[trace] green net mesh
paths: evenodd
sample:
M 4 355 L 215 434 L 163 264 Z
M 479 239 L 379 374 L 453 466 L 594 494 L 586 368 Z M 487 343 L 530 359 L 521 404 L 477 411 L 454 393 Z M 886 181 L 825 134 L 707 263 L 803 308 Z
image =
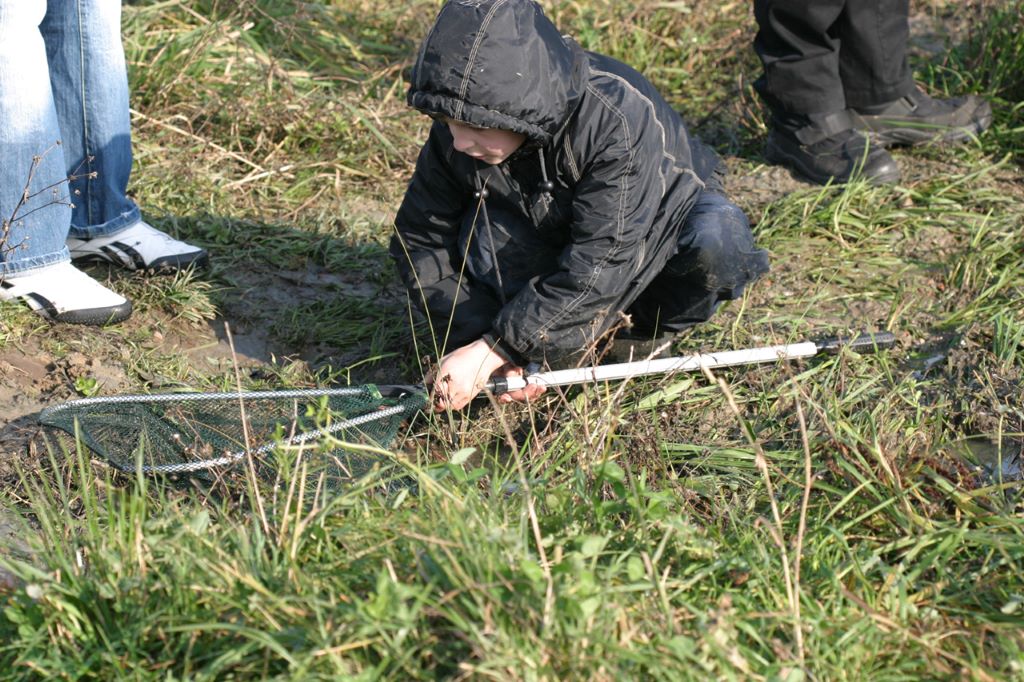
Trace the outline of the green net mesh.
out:
M 390 446 L 403 422 L 428 404 L 427 394 L 412 387 L 391 387 L 386 397 L 375 385 L 346 388 L 214 393 L 134 395 L 88 398 L 49 407 L 40 414 L 40 424 L 75 435 L 89 449 L 119 470 L 175 474 L 207 471 L 241 462 L 247 453 L 260 459 L 281 446 L 312 445 L 328 440 L 386 447 Z M 336 459 L 338 452 L 327 452 Z

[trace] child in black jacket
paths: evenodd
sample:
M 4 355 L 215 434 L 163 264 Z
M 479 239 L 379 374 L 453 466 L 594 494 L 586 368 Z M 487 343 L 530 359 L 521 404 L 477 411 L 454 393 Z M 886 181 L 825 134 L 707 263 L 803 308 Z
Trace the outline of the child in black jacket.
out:
M 739 297 L 744 286 L 768 270 L 767 253 L 755 247 L 746 215 L 723 195 L 718 155 L 688 134 L 682 120 L 641 74 L 612 58 L 585 51 L 558 31 L 533 0 L 451 0 L 444 5 L 419 52 L 408 93 L 408 104 L 436 119 L 398 213 L 391 251 L 414 302 L 427 314 L 438 345 L 450 350 L 440 361 L 434 384 L 437 409 L 464 407 L 491 376 L 520 374 L 525 364 L 564 362 L 592 345 L 627 313 L 634 336 L 651 338 L 666 331 L 678 331 L 708 319 L 720 301 Z M 531 398 L 543 389 L 535 387 L 502 396 L 502 400 Z

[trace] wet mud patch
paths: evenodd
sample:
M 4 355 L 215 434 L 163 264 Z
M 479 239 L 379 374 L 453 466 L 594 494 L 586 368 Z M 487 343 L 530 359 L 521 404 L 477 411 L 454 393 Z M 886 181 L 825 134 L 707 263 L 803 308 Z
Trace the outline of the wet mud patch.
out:
M 302 269 L 281 269 L 260 262 L 231 275 L 232 285 L 218 288 L 218 318 L 204 323 L 173 316 L 151 305 L 142 305 L 128 321 L 113 328 L 93 328 L 64 325 L 43 326 L 0 350 L 0 480 L 10 481 L 15 474 L 14 463 L 23 459 L 38 432 L 37 415 L 48 406 L 87 396 L 189 389 L 205 390 L 203 378 L 224 377 L 233 385 L 236 368 L 243 378 L 273 387 L 282 383 L 282 372 L 302 386 L 314 384 L 317 370 L 360 363 L 368 357 L 365 345 L 334 342 L 330 335 L 281 334 L 288 329 L 296 310 L 308 310 L 314 321 L 319 307 L 330 313 L 330 301 L 354 301 L 373 306 L 373 313 L 388 311 L 395 328 L 408 327 L 404 297 L 362 271 L 333 272 L 324 266 L 310 265 Z M 369 364 L 343 376 L 353 382 L 409 383 L 399 362 Z M 373 317 L 355 314 L 351 327 L 373 331 Z M 139 353 L 149 356 L 150 362 L 138 362 Z

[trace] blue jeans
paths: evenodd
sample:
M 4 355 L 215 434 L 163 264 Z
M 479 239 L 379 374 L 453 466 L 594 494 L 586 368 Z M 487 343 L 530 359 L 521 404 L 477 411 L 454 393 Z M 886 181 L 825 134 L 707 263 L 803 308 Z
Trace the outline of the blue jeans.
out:
M 125 194 L 132 164 L 127 74 L 120 32 L 121 5 L 119 0 L 52 0 L 47 7 L 45 0 L 0 0 L 0 218 L 8 228 L 0 237 L 0 275 L 11 275 L 69 260 L 65 242 L 69 234 L 82 239 L 113 234 L 141 219 L 138 208 Z

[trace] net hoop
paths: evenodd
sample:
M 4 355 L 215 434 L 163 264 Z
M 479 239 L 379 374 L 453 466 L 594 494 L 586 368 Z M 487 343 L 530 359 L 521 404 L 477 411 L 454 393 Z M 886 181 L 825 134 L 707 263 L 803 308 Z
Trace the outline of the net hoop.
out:
M 236 391 L 201 393 L 187 393 L 133 394 L 82 398 L 46 408 L 39 415 L 39 423 L 69 431 L 58 423 L 71 417 L 74 423 L 76 438 L 80 437 L 82 429 L 77 411 L 82 408 L 101 405 L 220 402 L 270 400 L 306 400 L 324 397 L 366 396 L 368 392 L 381 396 L 376 386 L 365 385 L 358 387 L 319 389 L 297 389 L 262 391 Z M 366 413 L 339 420 L 325 427 L 306 431 L 250 449 L 245 448 L 216 457 L 197 461 L 160 464 L 146 464 L 136 461 L 135 470 L 145 473 L 179 474 L 196 472 L 235 464 L 246 456 L 259 457 L 283 446 L 299 446 L 339 432 L 395 417 L 405 416 L 425 402 L 424 395 L 408 386 L 408 390 L 394 391 L 391 400 L 400 400 L 396 404 L 378 407 Z M 114 463 L 116 469 L 127 470 L 124 466 Z M 411 397 L 413 405 L 402 399 Z

